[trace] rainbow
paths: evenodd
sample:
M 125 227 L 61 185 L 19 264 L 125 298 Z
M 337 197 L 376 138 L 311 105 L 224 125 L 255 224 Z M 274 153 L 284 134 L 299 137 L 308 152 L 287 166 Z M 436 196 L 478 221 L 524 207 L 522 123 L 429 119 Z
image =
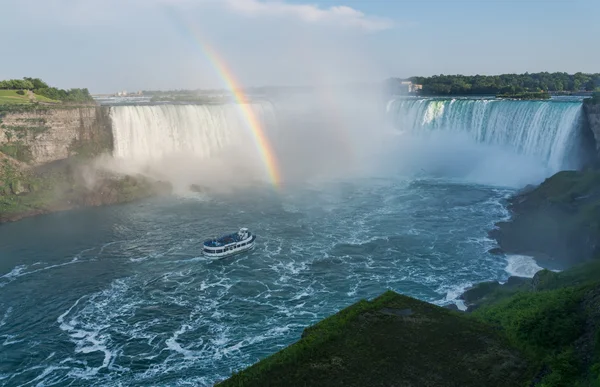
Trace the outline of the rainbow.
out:
M 167 7 L 167 13 L 175 18 L 176 24 L 184 35 L 192 39 L 193 43 L 197 44 L 223 81 L 227 89 L 231 91 L 243 117 L 252 133 L 258 150 L 266 169 L 270 181 L 276 188 L 280 187 L 281 181 L 281 177 L 276 157 L 268 138 L 259 120 L 251 107 L 250 102 L 247 97 L 243 92 L 233 73 L 222 58 L 218 54 L 207 42 L 200 38 L 200 34 L 195 31 L 192 26 L 184 22 L 174 11 L 171 7 Z

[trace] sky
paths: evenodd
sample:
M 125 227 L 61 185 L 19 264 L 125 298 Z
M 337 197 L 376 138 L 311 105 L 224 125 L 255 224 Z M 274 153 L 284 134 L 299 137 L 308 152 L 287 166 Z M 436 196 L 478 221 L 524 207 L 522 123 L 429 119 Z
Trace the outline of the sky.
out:
M 93 93 L 113 93 L 117 91 L 223 88 L 225 84 L 204 51 L 200 42 L 209 44 L 230 69 L 242 86 L 286 86 L 380 81 L 389 77 L 429 76 L 436 74 L 492 74 L 548 71 L 583 72 L 600 72 L 600 23 L 596 22 L 600 11 L 600 0 L 293 0 L 279 1 L 257 0 L 0 0 L 0 37 L 0 79 L 29 77 L 39 77 L 59 88 L 86 87 Z

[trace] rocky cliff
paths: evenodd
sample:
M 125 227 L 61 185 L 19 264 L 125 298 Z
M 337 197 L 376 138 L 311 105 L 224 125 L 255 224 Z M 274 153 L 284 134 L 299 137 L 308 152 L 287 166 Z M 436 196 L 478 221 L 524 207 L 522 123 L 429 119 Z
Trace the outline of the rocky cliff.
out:
M 11 221 L 30 216 L 81 207 L 121 203 L 161 193 L 170 193 L 170 185 L 150 180 L 140 176 L 126 176 L 108 171 L 100 167 L 94 161 L 96 157 L 104 153 L 111 153 L 113 148 L 112 130 L 108 107 L 95 106 L 38 108 L 31 106 L 0 109 L 0 222 Z
M 592 132 L 595 140 L 595 148 L 597 157 L 600 157 L 600 103 L 585 103 L 583 104 L 585 114 L 590 131 Z
M 29 165 L 36 166 L 55 161 L 65 159 L 72 155 L 85 144 L 94 146 L 98 152 L 102 150 L 108 151 L 112 150 L 112 132 L 108 108 L 91 106 L 89 107 L 38 109 L 28 109 L 5 112 L 0 115 L 0 152 Z
M 543 267 L 561 269 L 597 257 L 600 253 L 600 171 L 590 168 L 583 171 L 562 171 L 547 179 L 537 187 L 522 192 L 509 199 L 508 206 L 511 213 L 510 221 L 498 222 L 494 230 L 490 231 L 490 236 L 498 241 L 501 249 L 506 253 L 519 254 L 534 256 Z

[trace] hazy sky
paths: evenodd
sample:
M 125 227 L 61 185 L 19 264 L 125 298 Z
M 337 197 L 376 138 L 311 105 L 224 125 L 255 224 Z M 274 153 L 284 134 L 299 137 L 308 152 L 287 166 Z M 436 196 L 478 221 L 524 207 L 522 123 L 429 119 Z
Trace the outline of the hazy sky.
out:
M 190 31 L 194 29 L 200 39 L 211 44 L 244 85 L 297 85 L 355 80 L 380 80 L 390 76 L 406 77 L 414 75 L 453 74 L 491 74 L 511 72 L 564 71 L 600 72 L 600 0 L 296 0 L 278 1 L 256 0 L 0 0 L 0 78 L 40 77 L 59 88 L 88 87 L 94 94 L 122 90 L 192 88 L 219 88 L 225 85 Z

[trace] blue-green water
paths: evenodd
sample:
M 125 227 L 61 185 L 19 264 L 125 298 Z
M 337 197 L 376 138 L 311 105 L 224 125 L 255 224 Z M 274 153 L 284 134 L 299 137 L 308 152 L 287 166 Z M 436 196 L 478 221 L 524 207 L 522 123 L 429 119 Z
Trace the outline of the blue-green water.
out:
M 496 245 L 486 237 L 494 223 L 508 216 L 502 200 L 525 184 L 536 183 L 558 170 L 580 165 L 581 102 L 529 102 L 439 99 L 396 100 L 385 106 L 367 106 L 361 98 L 332 105 L 328 96 L 253 106 L 272 142 L 284 179 L 284 187 L 277 191 L 255 182 L 264 177 L 264 163 L 257 156 L 237 106 L 122 106 L 111 109 L 117 166 L 152 172 L 181 188 L 192 183 L 224 192 L 176 196 L 137 203 L 56 214 L 0 225 L 0 386 L 135 386 L 210 385 L 298 340 L 304 328 L 361 299 L 374 297 L 389 289 L 442 305 L 453 302 L 466 286 L 489 279 L 505 280 L 511 273 L 531 277 L 539 267 L 529 257 L 492 255 L 487 252 Z M 203 239 L 235 230 L 246 226 L 259 237 L 253 252 L 212 262 L 200 255 Z
M 501 202 L 512 190 L 433 179 L 409 180 L 398 178 L 330 182 L 276 193 L 258 188 L 211 196 L 190 196 L 42 216 L 0 226 L 0 385 L 72 385 L 209 385 L 299 339 L 303 328 L 360 299 L 375 297 L 387 288 L 439 304 L 450 302 L 468 284 L 489 279 L 506 279 L 514 270 L 530 271 L 534 264 L 525 258 L 493 256 L 486 251 L 495 245 L 485 237 L 493 222 L 507 216 Z M 240 226 L 247 226 L 259 236 L 254 252 L 218 261 L 209 261 L 200 255 L 201 240 L 216 233 L 236 230 Z

